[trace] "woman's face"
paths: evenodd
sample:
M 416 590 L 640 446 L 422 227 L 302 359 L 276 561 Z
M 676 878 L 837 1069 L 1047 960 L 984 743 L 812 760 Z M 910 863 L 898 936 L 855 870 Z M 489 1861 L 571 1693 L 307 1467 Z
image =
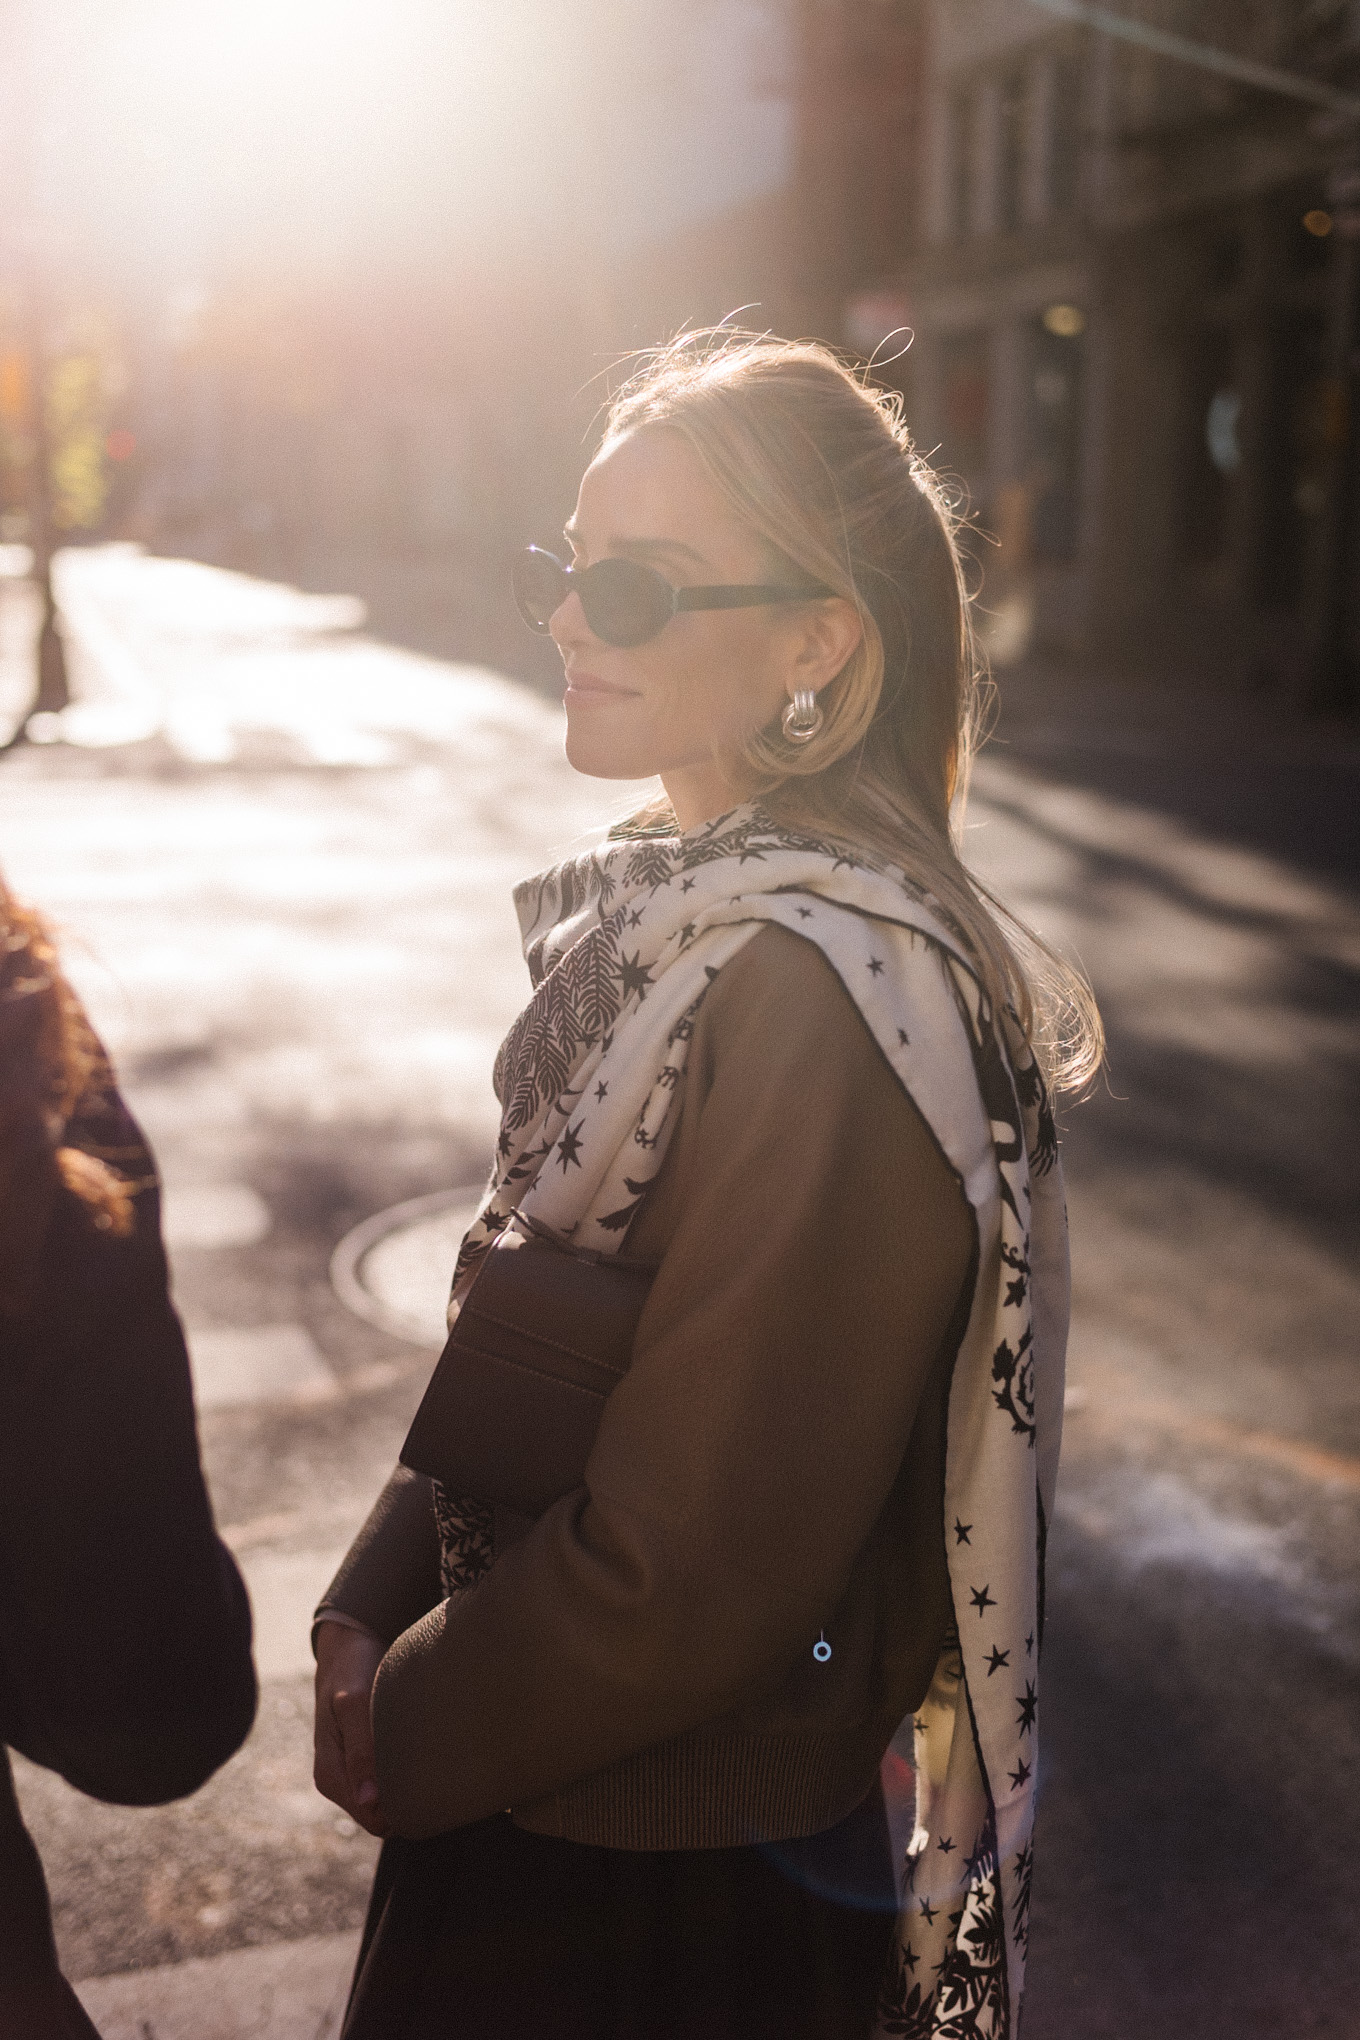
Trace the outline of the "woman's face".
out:
M 683 829 L 722 812 L 745 794 L 738 746 L 747 734 L 775 719 L 799 687 L 824 685 L 854 649 L 859 627 L 853 606 L 838 599 L 717 611 L 680 612 L 653 639 L 631 649 L 612 646 L 591 633 L 578 597 L 572 592 L 553 615 L 549 627 L 566 665 L 567 756 L 577 771 L 603 778 L 661 777 Z M 568 532 L 576 564 L 586 567 L 607 556 L 633 560 L 657 570 L 675 587 L 782 580 L 757 536 L 737 518 L 680 435 L 654 426 L 608 444 L 586 471 Z M 839 657 L 826 671 L 829 622 Z

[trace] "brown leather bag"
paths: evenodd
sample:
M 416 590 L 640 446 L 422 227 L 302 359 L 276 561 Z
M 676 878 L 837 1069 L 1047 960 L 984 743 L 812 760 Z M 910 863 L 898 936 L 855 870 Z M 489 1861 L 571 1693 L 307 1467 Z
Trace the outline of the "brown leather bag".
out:
M 450 1489 L 534 1518 L 581 1484 L 606 1400 L 630 1364 L 636 1327 L 655 1272 L 650 1267 L 568 1249 L 526 1230 L 510 1228 L 488 1253 L 473 1282 L 401 1450 L 401 1462 Z

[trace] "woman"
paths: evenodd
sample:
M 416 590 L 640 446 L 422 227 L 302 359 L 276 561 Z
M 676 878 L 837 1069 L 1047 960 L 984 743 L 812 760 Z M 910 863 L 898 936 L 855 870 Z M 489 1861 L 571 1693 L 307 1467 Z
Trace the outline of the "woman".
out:
M 991 902 L 958 862 L 949 813 L 965 782 L 976 692 L 968 613 L 951 515 L 888 395 L 870 390 L 820 347 L 723 333 L 683 338 L 654 359 L 615 402 L 568 528 L 574 567 L 534 554 L 519 573 L 520 608 L 564 656 L 568 759 L 599 778 L 659 775 L 666 795 L 587 855 L 517 889 L 534 995 L 498 1058 L 502 1132 L 488 1196 L 461 1252 L 452 1316 L 509 1224 L 654 1273 L 623 1378 L 608 1399 L 580 1484 L 532 1521 L 510 1515 L 494 1477 L 468 1497 L 399 1467 L 319 1611 L 317 1783 L 385 1841 L 345 2032 L 347 2036 L 844 2036 L 1015 2031 L 1027 1928 L 1043 1527 L 1056 1467 L 1066 1306 L 1065 1222 L 1044 1080 L 1079 1081 L 1099 1058 L 1098 1022 L 1086 988 Z M 917 1816 L 898 1914 L 878 1766 L 900 1722 L 916 1716 Z
M 256 1707 L 249 1605 L 235 1563 L 216 1537 L 198 1457 L 189 1371 L 182 1332 L 170 1301 L 154 1163 L 40 921 L 0 886 L 0 1740 L 98 1799 L 136 1805 L 163 1803 L 194 1791 L 245 1739 Z M 17 1810 L 7 1752 L 0 1751 L 0 2040 L 62 2040 L 95 2032 L 59 1969 L 41 1865 Z

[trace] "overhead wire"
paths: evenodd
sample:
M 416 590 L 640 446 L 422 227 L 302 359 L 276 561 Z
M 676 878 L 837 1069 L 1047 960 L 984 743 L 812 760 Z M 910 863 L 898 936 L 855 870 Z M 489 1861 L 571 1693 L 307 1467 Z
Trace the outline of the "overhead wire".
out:
M 1360 97 L 1310 77 L 1216 48 L 1083 0 L 1031 0 L 1031 4 L 1062 18 L 1091 27 L 1101 33 L 1244 84 L 1295 98 L 1360 122 Z

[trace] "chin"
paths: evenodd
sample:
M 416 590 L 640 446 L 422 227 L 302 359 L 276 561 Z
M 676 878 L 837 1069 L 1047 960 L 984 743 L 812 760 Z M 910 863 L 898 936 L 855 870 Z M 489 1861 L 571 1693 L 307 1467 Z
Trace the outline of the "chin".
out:
M 644 758 L 616 740 L 612 741 L 604 731 L 575 729 L 569 716 L 565 738 L 565 754 L 570 765 L 581 775 L 606 779 L 645 779 L 654 775 L 657 768 L 652 758 Z

